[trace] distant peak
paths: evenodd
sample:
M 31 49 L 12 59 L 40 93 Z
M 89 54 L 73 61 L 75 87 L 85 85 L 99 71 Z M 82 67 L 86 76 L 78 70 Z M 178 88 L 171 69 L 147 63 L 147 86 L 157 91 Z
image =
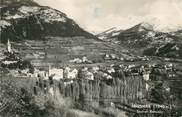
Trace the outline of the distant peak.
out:
M 128 30 L 132 31 L 130 30 L 134 31 L 132 30 L 141 32 L 146 31 L 153 31 L 154 30 L 154 26 L 152 24 L 145 22 L 141 22 L 143 23 L 140 23 L 128 29 Z
M 168 24 L 159 20 L 155 20 L 156 19 L 152 20 L 147 20 L 144 22 L 142 22 L 128 29 L 131 30 L 129 29 L 140 31 L 140 32 L 145 31 L 150 31 L 161 32 L 165 33 L 176 32 L 182 29 L 182 26 L 177 24 L 176 25 L 172 24 Z
M 152 24 L 145 22 L 143 22 L 135 26 L 134 27 L 140 32 L 145 31 L 149 31 L 150 29 L 150 31 L 155 29 L 154 28 Z
M 166 22 L 166 20 L 164 19 L 156 18 L 152 18 L 154 19 L 146 20 L 147 23 L 153 26 L 153 30 L 159 32 L 167 33 L 172 32 L 178 31 L 180 29 L 182 29 L 182 28 L 181 24 L 178 23 L 174 21 Z
M 145 28 L 143 29 L 153 30 L 154 26 L 151 24 L 146 22 L 142 22 L 141 24 L 140 22 L 140 27 Z

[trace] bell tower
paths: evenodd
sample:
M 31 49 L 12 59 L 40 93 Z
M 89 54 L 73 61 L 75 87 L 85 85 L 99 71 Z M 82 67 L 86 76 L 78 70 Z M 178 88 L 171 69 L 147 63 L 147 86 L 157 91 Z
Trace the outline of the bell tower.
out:
M 11 44 L 8 38 L 7 47 L 7 51 L 10 53 L 12 53 Z

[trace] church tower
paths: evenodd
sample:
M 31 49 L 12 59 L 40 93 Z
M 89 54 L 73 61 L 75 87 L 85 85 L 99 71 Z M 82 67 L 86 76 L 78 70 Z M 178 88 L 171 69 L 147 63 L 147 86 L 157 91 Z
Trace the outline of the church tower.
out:
M 7 50 L 10 54 L 12 52 L 11 45 L 10 41 L 9 40 L 8 38 L 7 46 Z

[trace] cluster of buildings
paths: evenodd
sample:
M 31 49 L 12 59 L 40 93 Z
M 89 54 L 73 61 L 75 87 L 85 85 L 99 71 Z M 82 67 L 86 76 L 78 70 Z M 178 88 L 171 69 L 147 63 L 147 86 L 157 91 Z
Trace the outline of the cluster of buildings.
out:
M 63 81 L 64 86 L 72 86 L 69 84 L 73 84 L 76 79 L 83 79 L 91 81 L 99 79 L 100 80 L 108 82 L 112 82 L 114 78 L 121 78 L 119 79 L 126 78 L 143 78 L 144 84 L 142 84 L 147 92 L 150 92 L 152 88 L 151 82 L 152 75 L 155 75 L 156 78 L 158 78 L 157 74 L 163 75 L 164 74 L 168 75 L 168 78 L 172 77 L 176 74 L 173 74 L 174 68 L 173 64 L 169 63 L 170 64 L 148 64 L 144 65 L 128 64 L 116 64 L 101 66 L 93 65 L 95 66 L 89 65 L 91 67 L 72 67 L 68 66 L 64 67 L 56 67 L 50 66 L 46 67 L 49 69 L 40 70 L 42 69 L 33 68 L 35 69 L 31 73 L 29 68 L 21 69 L 13 69 L 9 70 L 10 74 L 14 76 L 14 77 L 23 78 L 35 78 L 37 82 L 41 79 L 44 81 Z M 51 95 L 55 95 L 56 88 L 55 87 L 54 82 L 47 87 L 43 87 L 45 91 L 46 89 Z M 3 61 L 3 64 L 10 65 L 18 62 L 19 58 L 14 58 L 14 60 L 12 59 L 7 60 Z M 85 57 L 81 58 L 83 59 L 75 59 L 70 62 L 79 63 L 86 63 L 90 61 Z M 10 42 L 8 40 L 7 47 L 7 52 L 13 55 L 13 51 L 12 51 Z M 113 59 L 118 59 L 118 57 L 114 55 L 106 55 L 106 57 Z M 167 92 L 170 92 L 170 88 L 168 84 L 164 87 Z M 37 92 L 38 88 L 36 88 Z
M 94 63 L 90 60 L 87 60 L 89 59 L 85 56 L 84 56 L 80 59 L 81 58 L 76 58 L 72 60 L 69 61 L 72 63 L 80 64 L 84 63 L 89 64 Z
M 35 68 L 33 68 L 32 72 L 26 65 L 24 69 L 20 69 L 16 66 L 22 66 L 18 64 L 22 64 L 24 61 L 19 58 L 13 51 L 11 48 L 11 44 L 9 40 L 8 39 L 7 46 L 6 54 L 4 58 L 3 60 L 2 58 L 1 65 L 8 67 L 6 68 L 10 68 L 9 71 L 10 74 L 16 77 L 29 77 L 42 78 L 46 80 L 50 79 L 50 78 L 54 80 L 69 79 L 74 79 L 78 78 L 79 71 L 85 78 L 90 80 L 94 80 L 94 76 L 93 73 L 89 72 L 88 68 L 86 68 L 86 67 L 80 70 L 80 72 L 78 69 L 74 68 L 67 67 L 63 68 L 57 68 L 49 66 L 47 70 L 42 70 Z M 92 62 L 88 60 L 87 57 L 84 56 L 83 58 L 79 60 L 82 63 L 89 63 Z M 78 62 L 78 60 L 76 59 L 72 62 Z
M 61 68 L 57 68 L 53 67 L 55 68 L 48 67 L 50 68 L 46 71 L 42 71 L 37 69 L 34 71 L 34 77 L 41 77 L 45 79 L 46 80 L 51 78 L 53 80 L 58 80 L 58 81 L 60 80 L 67 79 L 71 80 L 76 79 L 80 76 L 78 75 L 81 74 L 80 77 L 90 80 L 94 80 L 94 73 L 90 72 L 87 67 L 81 68 L 83 69 L 78 69 L 69 67 Z
M 94 80 L 97 73 L 97 75 L 99 74 L 101 78 L 106 79 L 111 79 L 117 76 L 116 75 L 116 74 L 120 74 L 126 76 L 142 76 L 145 81 L 149 81 L 150 80 L 150 76 L 152 73 L 153 72 L 160 72 L 158 73 L 166 72 L 164 73 L 169 72 L 169 73 L 173 71 L 173 64 L 163 64 L 165 65 L 158 64 L 138 65 L 133 64 L 125 65 L 124 64 L 118 65 L 114 65 L 113 63 L 113 65 L 101 67 L 96 66 L 88 68 L 87 67 L 79 68 L 73 68 L 66 66 L 68 67 L 61 68 L 57 68 L 49 66 L 47 70 L 42 70 L 34 68 L 33 73 L 32 72 L 31 74 L 29 69 L 19 70 L 12 70 L 12 74 L 16 75 L 17 77 L 21 75 L 27 77 L 38 77 L 42 78 L 46 80 L 50 79 L 50 78 L 54 80 L 69 79 L 73 79 L 82 78 L 90 80 Z M 85 56 L 81 59 L 77 58 L 73 60 L 69 61 L 71 62 L 78 63 L 92 63 Z M 118 59 L 118 56 L 114 55 L 115 54 L 107 55 L 106 53 L 105 58 L 106 59 Z M 11 44 L 8 39 L 7 46 L 7 52 L 9 53 L 13 53 L 12 49 L 11 48 Z M 12 60 L 6 60 L 8 61 L 3 61 L 3 65 L 4 64 L 8 65 L 16 62 L 18 61 Z M 169 74 L 169 77 L 173 77 L 173 74 Z
M 144 61 L 149 61 L 150 59 L 148 57 L 144 56 L 142 57 L 140 56 L 126 55 L 122 57 L 119 56 L 115 54 L 105 54 L 104 56 L 104 60 L 118 60 L 127 62 L 131 62 Z
M 115 54 L 105 54 L 104 59 L 107 60 L 119 60 L 119 59 L 123 60 L 123 58 L 118 58 L 120 57 Z

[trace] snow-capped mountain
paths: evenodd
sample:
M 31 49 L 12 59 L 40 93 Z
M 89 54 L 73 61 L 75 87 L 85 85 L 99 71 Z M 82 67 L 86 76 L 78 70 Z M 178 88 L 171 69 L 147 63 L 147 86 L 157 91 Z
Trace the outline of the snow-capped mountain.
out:
M 170 40 L 172 39 L 168 38 L 168 34 L 167 33 L 157 32 L 153 30 L 153 26 L 147 23 L 141 23 L 137 25 L 120 33 L 119 37 L 118 35 L 118 40 L 122 41 L 121 42 L 121 44 L 123 44 L 133 48 L 133 47 L 138 48 L 146 47 L 151 43 L 153 43 L 159 41 L 165 41 L 163 40 L 167 39 L 167 41 L 172 41 Z
M 67 17 L 67 15 L 59 11 L 46 6 L 40 6 L 36 3 L 31 0 L 6 0 L 8 1 L 3 1 L 0 6 L 1 12 L 1 17 L 2 15 L 0 22 L 1 40 L 2 42 L 7 40 L 8 38 L 12 40 L 31 39 L 41 39 L 45 37 L 46 36 L 75 36 L 79 36 L 94 37 L 93 35 L 85 31 L 75 22 L 71 19 Z
M 118 36 L 123 30 L 118 29 L 114 27 L 115 28 L 111 28 L 107 30 L 96 35 L 98 38 L 104 41 L 113 41 L 111 42 L 115 41 L 116 43 L 116 39 Z
M 110 45 L 106 42 L 100 40 L 96 37 L 88 32 L 85 31 L 77 24 L 71 19 L 67 17 L 67 15 L 57 10 L 44 6 L 40 6 L 33 2 L 29 1 L 31 3 L 26 3 L 25 0 L 13 0 L 15 1 L 6 2 L 6 4 L 1 5 L 2 17 L 0 21 L 1 33 L 1 40 L 0 44 L 6 43 L 8 39 L 11 41 L 13 51 L 20 53 L 22 58 L 30 60 L 34 66 L 39 67 L 44 67 L 49 64 L 56 65 L 59 63 L 62 64 L 62 60 L 65 63 L 69 63 L 70 60 L 77 58 L 81 58 L 84 56 L 88 57 L 89 60 L 97 62 L 98 61 L 104 61 L 103 55 L 112 53 L 117 55 L 121 54 L 117 46 Z
M 118 44 L 126 49 L 133 51 L 136 54 L 152 56 L 168 57 L 177 58 L 182 58 L 182 41 L 181 30 L 174 32 L 167 33 L 156 31 L 154 25 L 144 22 L 141 23 L 130 28 L 126 30 L 117 30 L 116 28 L 112 28 L 101 33 L 97 35 L 98 38 L 104 41 L 108 41 L 112 43 L 114 43 L 113 42 Z
M 109 41 L 109 42 L 118 44 L 126 49 L 133 51 L 136 54 L 142 54 L 152 56 L 175 57 L 173 58 L 182 58 L 182 53 L 179 51 L 182 51 L 182 31 L 180 30 L 173 32 L 165 32 L 156 30 L 156 26 L 154 24 L 146 23 L 148 22 L 143 22 L 141 23 L 136 25 L 128 29 L 124 30 L 117 30 L 117 28 L 112 28 L 101 33 L 97 35 L 98 38 L 104 41 Z
M 141 23 L 131 28 L 121 32 L 118 37 L 119 42 L 120 40 L 120 45 L 124 46 L 137 52 L 138 51 L 139 51 L 146 55 L 149 55 L 154 56 L 152 55 L 160 56 L 180 58 L 182 57 L 182 53 L 179 51 L 182 51 L 181 44 L 182 46 L 182 37 L 176 34 L 177 33 L 167 33 L 156 31 L 154 26 L 150 24 L 146 23 Z M 179 35 L 180 31 L 178 31 L 178 33 Z
M 177 20 L 179 18 L 176 18 L 176 20 L 172 19 L 170 20 L 166 20 L 167 16 L 166 18 L 159 18 L 161 17 L 155 18 L 151 18 L 152 16 L 150 18 L 150 16 L 147 18 L 146 19 L 145 23 L 146 22 L 154 27 L 153 28 L 154 31 L 166 33 L 175 32 L 182 29 L 182 23 Z

